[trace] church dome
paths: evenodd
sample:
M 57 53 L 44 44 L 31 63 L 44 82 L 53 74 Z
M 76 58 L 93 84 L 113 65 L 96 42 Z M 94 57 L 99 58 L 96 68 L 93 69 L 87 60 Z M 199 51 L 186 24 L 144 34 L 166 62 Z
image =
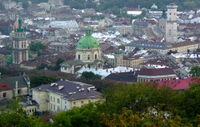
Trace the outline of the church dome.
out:
M 79 40 L 78 45 L 77 43 L 77 48 L 80 49 L 85 49 L 98 48 L 99 46 L 99 41 L 97 40 L 93 37 L 92 37 L 91 33 L 91 29 L 88 29 L 86 32 L 86 36 L 85 36 Z
M 158 6 L 155 4 L 154 3 L 151 7 L 151 9 L 158 9 Z

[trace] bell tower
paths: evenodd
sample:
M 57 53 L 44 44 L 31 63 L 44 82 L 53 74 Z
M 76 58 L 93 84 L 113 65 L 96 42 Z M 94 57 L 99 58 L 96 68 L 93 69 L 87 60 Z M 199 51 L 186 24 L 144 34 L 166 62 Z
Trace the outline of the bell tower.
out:
M 167 5 L 167 15 L 166 28 L 165 35 L 165 39 L 167 43 L 176 43 L 177 41 L 177 25 L 178 27 L 177 22 L 177 10 L 178 6 L 175 4 L 169 4 L 171 5 Z
M 12 38 L 13 42 L 12 43 L 12 54 L 13 64 L 20 64 L 25 61 L 28 61 L 29 59 L 29 43 L 26 37 L 26 33 L 24 31 L 22 24 L 22 20 L 19 16 L 17 23 L 17 26 L 14 31 Z

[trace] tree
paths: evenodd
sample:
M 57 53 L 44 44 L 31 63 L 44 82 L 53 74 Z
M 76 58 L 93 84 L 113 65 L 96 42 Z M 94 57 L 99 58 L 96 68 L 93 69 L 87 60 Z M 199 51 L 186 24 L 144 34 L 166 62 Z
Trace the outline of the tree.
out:
M 193 77 L 200 77 L 200 67 L 196 66 L 194 68 L 193 66 L 190 72 L 190 73 L 192 76 Z
M 162 88 L 159 90 L 158 91 L 156 85 L 147 84 L 149 85 L 143 84 L 131 84 L 133 85 L 128 85 L 120 86 L 109 88 L 105 91 L 104 97 L 106 98 L 106 102 L 102 105 L 102 109 L 106 112 L 111 113 L 117 113 L 121 111 L 124 107 L 130 110 L 139 111 L 143 111 L 147 109 L 149 107 L 157 106 L 162 110 L 170 110 L 170 108 L 174 108 L 174 106 L 172 104 L 172 98 L 175 93 L 171 89 L 167 88 Z
M 36 67 L 36 68 L 40 70 L 43 69 L 48 68 L 48 65 L 43 63 L 39 65 Z
M 101 79 L 101 76 L 99 75 L 97 75 L 92 72 L 83 72 L 81 78 L 88 80 L 97 80 Z
M 60 114 L 55 115 L 54 120 L 53 126 L 60 127 L 101 127 L 100 124 L 100 120 L 99 113 L 97 109 L 97 105 L 95 104 L 89 104 L 79 108 L 74 108 L 71 110 L 64 112 L 58 113 Z
M 45 75 L 31 75 L 30 77 L 30 81 L 32 89 L 34 87 L 35 87 L 39 86 L 43 84 L 47 84 L 58 81 L 60 79 L 56 77 L 53 77 Z
M 49 125 L 49 123 L 42 122 L 39 118 L 35 116 L 31 116 L 27 115 L 26 114 L 23 110 L 20 104 L 18 103 L 20 102 L 17 98 L 17 100 L 14 99 L 9 101 L 10 103 L 0 107 L 0 113 L 1 111 L 0 120 L 0 127 L 48 127 Z
M 30 46 L 30 50 L 32 51 L 39 52 L 41 50 L 46 48 L 45 45 L 41 44 L 43 43 L 37 42 L 35 43 L 31 43 Z
M 180 117 L 179 116 L 175 116 L 169 113 L 161 111 L 157 111 L 153 109 L 152 109 L 148 112 L 139 112 L 135 113 L 131 110 L 124 109 L 121 114 L 115 114 L 109 115 L 103 114 L 101 123 L 102 122 L 106 127 L 178 127 L 182 126 L 187 127 L 191 127 L 193 126 L 189 123 L 188 123 Z
M 179 94 L 174 98 L 177 101 L 173 104 L 178 108 L 179 112 L 178 113 L 183 117 L 185 117 L 191 119 L 191 120 L 194 119 L 200 115 L 200 91 L 199 93 L 200 89 L 200 83 L 194 83 L 196 84 L 191 84 L 191 88 Z

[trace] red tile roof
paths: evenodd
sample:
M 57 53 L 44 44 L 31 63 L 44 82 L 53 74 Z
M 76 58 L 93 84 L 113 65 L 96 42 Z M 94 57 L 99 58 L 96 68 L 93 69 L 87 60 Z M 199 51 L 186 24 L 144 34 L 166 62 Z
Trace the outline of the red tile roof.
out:
M 7 82 L 2 82 L 0 85 L 0 91 L 9 90 L 13 89 L 12 85 L 11 87 Z
M 185 79 L 180 79 L 174 80 L 162 81 L 158 81 L 157 84 L 159 87 L 164 86 L 168 86 L 174 90 L 182 90 L 190 88 L 190 84 L 192 83 L 196 83 L 199 82 L 200 84 L 200 80 L 196 78 L 187 78 Z

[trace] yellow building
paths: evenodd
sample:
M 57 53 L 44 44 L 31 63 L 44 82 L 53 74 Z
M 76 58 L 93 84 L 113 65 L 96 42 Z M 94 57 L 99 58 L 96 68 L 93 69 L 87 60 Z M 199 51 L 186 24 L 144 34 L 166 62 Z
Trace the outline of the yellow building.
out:
M 123 66 L 128 67 L 139 68 L 141 63 L 144 63 L 146 61 L 144 57 L 140 55 L 132 56 L 126 56 L 122 53 L 117 53 L 115 56 L 115 66 Z
M 57 81 L 59 82 L 52 83 L 48 85 L 43 85 L 33 89 L 33 100 L 35 100 L 39 105 L 39 111 L 49 111 L 54 113 L 68 110 L 74 107 L 79 107 L 86 104 L 94 102 L 102 102 L 103 100 L 101 94 L 102 93 L 97 92 L 94 86 L 91 85 L 78 82 L 66 81 Z

